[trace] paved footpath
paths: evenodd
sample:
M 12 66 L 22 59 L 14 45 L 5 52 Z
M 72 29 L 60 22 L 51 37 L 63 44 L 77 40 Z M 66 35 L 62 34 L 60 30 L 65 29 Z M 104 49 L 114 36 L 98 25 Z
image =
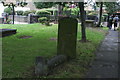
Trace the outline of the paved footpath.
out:
M 99 47 L 97 54 L 96 52 L 96 57 L 91 66 L 86 76 L 84 77 L 87 78 L 118 78 L 118 71 L 120 74 L 120 70 L 118 68 L 118 43 L 119 45 L 118 36 L 118 31 L 116 31 L 110 30 L 109 33 L 104 40 L 101 45 L 100 48 Z M 119 76 L 120 78 L 120 75 Z

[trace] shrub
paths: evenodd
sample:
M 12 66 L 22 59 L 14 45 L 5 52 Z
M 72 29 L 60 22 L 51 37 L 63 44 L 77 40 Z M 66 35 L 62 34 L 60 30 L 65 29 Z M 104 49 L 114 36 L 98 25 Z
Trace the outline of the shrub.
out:
M 94 11 L 90 11 L 90 13 L 89 11 L 87 15 L 96 15 L 98 14 Z
M 48 17 L 42 17 L 38 18 L 38 21 L 43 24 L 44 23 L 49 20 L 46 18 Z
M 79 8 L 66 8 L 66 7 L 62 10 L 65 11 L 71 11 L 71 13 L 70 14 L 74 16 L 78 16 L 79 12 Z M 66 14 L 67 13 L 63 13 L 66 15 L 70 15 L 68 13 Z
M 50 26 L 50 23 L 48 18 L 46 17 L 41 17 L 37 19 L 39 20 L 38 21 L 43 24 L 47 26 Z
M 45 8 L 50 8 L 55 4 L 52 2 L 34 2 L 36 8 L 40 9 Z
M 52 16 L 53 14 L 53 10 L 49 9 L 45 11 L 51 12 L 50 13 Z
M 34 14 L 36 13 L 36 10 L 31 10 L 30 12 Z
M 58 10 L 55 10 L 54 13 L 55 16 L 58 16 Z
M 10 7 L 8 7 L 4 9 L 4 12 L 10 14 L 8 15 L 12 14 L 12 8 Z
M 23 14 L 23 16 L 29 16 L 27 15 L 31 13 L 35 14 L 37 12 L 34 10 L 27 10 L 29 11 L 24 11 Z
M 17 15 L 23 15 L 23 11 L 21 10 L 17 11 L 16 10 Z
M 53 11 L 57 11 L 57 9 L 47 9 L 45 10 L 51 13 L 51 15 L 53 15 Z
M 6 24 L 10 24 L 12 20 L 10 19 L 9 19 L 4 23 Z
M 43 10 L 41 11 L 37 11 L 36 14 L 42 17 L 47 17 L 51 15 L 51 12 Z
M 29 16 L 27 15 L 31 13 L 31 11 L 24 11 L 23 14 L 23 16 Z
M 73 15 L 76 15 L 77 16 L 79 12 L 79 9 L 77 8 L 72 8 L 71 10 Z

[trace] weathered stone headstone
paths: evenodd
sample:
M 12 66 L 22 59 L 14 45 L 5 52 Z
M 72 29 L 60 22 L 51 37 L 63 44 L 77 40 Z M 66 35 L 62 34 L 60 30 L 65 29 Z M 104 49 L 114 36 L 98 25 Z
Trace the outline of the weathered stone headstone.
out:
M 38 56 L 37 58 L 36 56 L 36 60 L 35 65 L 36 63 L 35 70 L 35 74 L 38 76 L 43 76 L 48 74 L 48 68 L 46 59 L 42 57 Z
M 0 35 L 1 33 L 0 37 L 3 37 L 8 36 L 14 34 L 16 34 L 16 31 L 18 30 L 14 29 L 0 29 Z
M 50 70 L 59 65 L 65 62 L 67 59 L 65 55 L 58 55 L 50 59 L 47 63 L 49 70 Z
M 67 56 L 68 59 L 75 58 L 76 56 L 76 47 L 77 35 L 77 31 L 78 21 L 76 19 L 68 17 L 65 17 L 59 20 L 58 31 L 58 40 L 57 49 L 57 53 L 58 55 L 62 54 Z
M 46 76 L 51 72 L 55 69 L 54 68 L 63 63 L 66 61 L 67 61 L 67 57 L 64 55 L 58 55 L 56 56 L 55 56 L 49 60 L 47 60 L 43 57 L 40 56 L 36 57 L 35 68 L 35 72 L 36 76 Z

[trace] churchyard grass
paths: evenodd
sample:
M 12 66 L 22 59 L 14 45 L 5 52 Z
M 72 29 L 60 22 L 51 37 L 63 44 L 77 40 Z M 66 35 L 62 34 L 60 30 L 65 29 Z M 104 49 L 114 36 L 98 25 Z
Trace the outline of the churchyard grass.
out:
M 42 56 L 46 58 L 46 59 L 50 59 L 52 57 L 56 55 L 57 49 L 57 41 L 55 40 L 50 39 L 53 38 L 57 38 L 57 33 L 58 25 L 56 24 L 48 27 L 40 24 L 35 23 L 37 24 L 19 24 L 11 25 L 13 24 L 6 25 L 8 24 L 0 25 L 0 28 L 6 28 L 13 29 L 17 29 L 17 33 L 15 35 L 9 36 L 2 38 L 2 67 L 3 69 L 2 74 L 3 78 L 14 78 L 18 77 L 23 78 L 30 77 L 28 78 L 34 77 L 33 72 L 35 63 L 35 57 L 38 56 Z M 88 42 L 87 43 L 83 43 L 79 41 L 81 38 L 81 29 L 82 28 L 78 27 L 78 32 L 77 37 L 78 35 L 77 41 L 77 58 L 67 62 L 59 66 L 48 76 L 46 77 L 59 78 L 70 78 L 70 77 L 74 78 L 79 77 L 79 78 L 83 77 L 85 72 L 87 71 L 88 65 L 93 60 L 95 56 L 95 52 L 100 43 L 104 38 L 106 33 L 107 33 L 107 30 L 105 30 L 97 28 L 87 28 L 86 33 L 87 31 L 87 38 Z M 32 37 L 24 39 L 21 39 L 20 36 L 32 36 Z

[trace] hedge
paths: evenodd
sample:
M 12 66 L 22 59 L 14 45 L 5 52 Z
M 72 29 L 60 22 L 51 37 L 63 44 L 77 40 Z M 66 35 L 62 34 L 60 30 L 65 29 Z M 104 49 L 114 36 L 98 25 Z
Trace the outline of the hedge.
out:
M 9 14 L 10 16 L 12 13 L 12 8 L 10 7 L 8 7 L 4 9 L 4 12 Z
M 23 11 L 22 10 L 18 10 L 17 12 L 16 10 L 17 15 L 23 15 Z
M 27 15 L 31 13 L 35 14 L 37 12 L 34 10 L 27 10 L 29 11 L 24 11 L 23 14 L 23 16 L 29 16 Z
M 42 17 L 47 17 L 51 15 L 51 12 L 44 10 L 42 11 L 38 11 L 34 14 L 41 16 Z

